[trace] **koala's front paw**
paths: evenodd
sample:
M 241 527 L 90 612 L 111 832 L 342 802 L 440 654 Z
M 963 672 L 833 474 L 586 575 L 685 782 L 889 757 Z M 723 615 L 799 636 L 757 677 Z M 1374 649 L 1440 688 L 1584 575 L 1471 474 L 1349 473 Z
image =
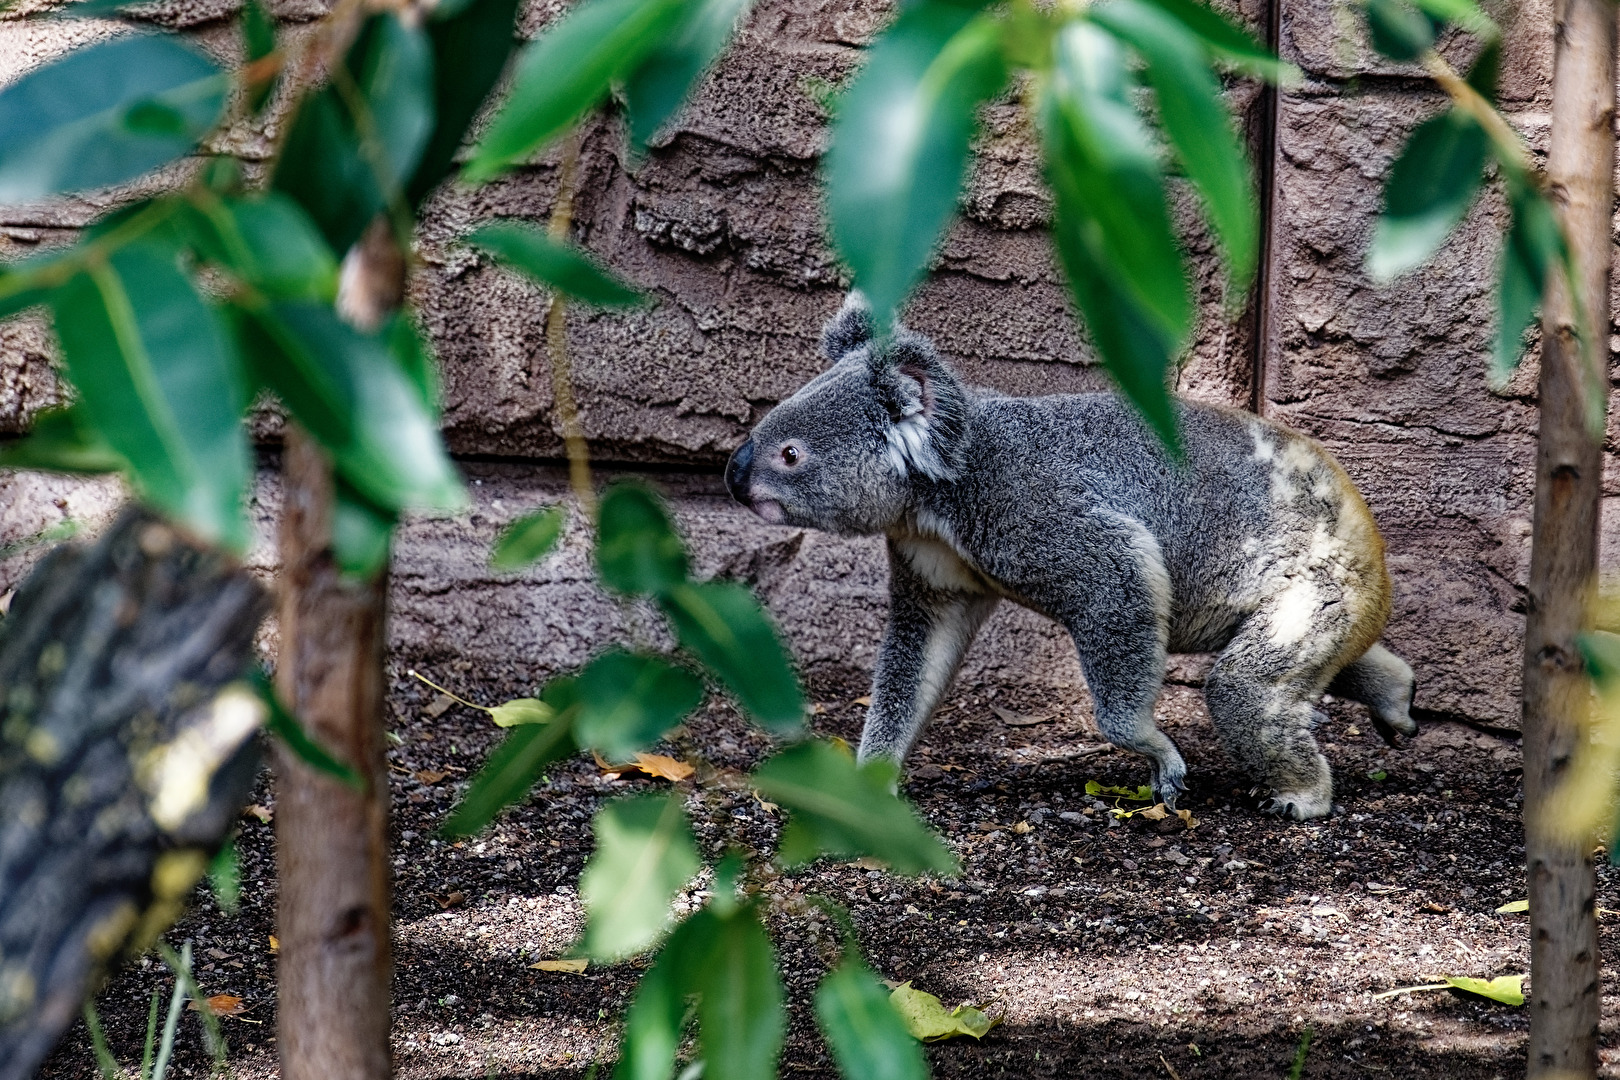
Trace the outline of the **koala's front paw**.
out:
M 1169 769 L 1155 769 L 1152 781 L 1152 788 L 1156 801 L 1164 804 L 1167 810 L 1175 812 L 1177 808 L 1177 799 L 1186 789 L 1184 767 L 1172 773 Z
M 1331 794 L 1307 791 L 1303 792 L 1274 792 L 1259 803 L 1258 809 L 1262 812 L 1301 821 L 1308 820 L 1325 816 L 1331 811 Z

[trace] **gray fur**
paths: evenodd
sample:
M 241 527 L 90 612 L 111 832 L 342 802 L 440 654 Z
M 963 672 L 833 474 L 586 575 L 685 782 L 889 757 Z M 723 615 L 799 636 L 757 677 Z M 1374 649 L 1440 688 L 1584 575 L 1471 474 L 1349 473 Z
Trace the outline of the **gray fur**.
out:
M 823 335 L 832 366 L 766 416 L 727 467 L 732 494 L 769 521 L 848 534 L 886 534 L 891 572 L 891 617 L 881 647 L 860 755 L 903 759 L 932 714 L 977 630 L 1000 599 L 1011 599 L 1061 622 L 1076 643 L 1103 736 L 1150 759 L 1156 795 L 1171 808 L 1184 787 L 1185 763 L 1152 718 L 1168 651 L 1220 652 L 1206 685 L 1207 702 L 1223 743 L 1236 762 L 1271 792 L 1267 807 L 1303 820 L 1329 812 L 1332 778 L 1311 733 L 1314 705 L 1325 690 L 1369 704 L 1381 731 L 1411 733 L 1412 669 L 1376 641 L 1388 617 L 1390 593 L 1381 540 L 1366 506 L 1336 462 L 1313 440 L 1244 412 L 1187 402 L 1178 405 L 1186 465 L 1179 469 L 1127 405 L 1110 394 L 1016 398 L 964 386 L 924 338 L 899 329 L 885 344 L 873 340 L 866 307 L 854 293 Z

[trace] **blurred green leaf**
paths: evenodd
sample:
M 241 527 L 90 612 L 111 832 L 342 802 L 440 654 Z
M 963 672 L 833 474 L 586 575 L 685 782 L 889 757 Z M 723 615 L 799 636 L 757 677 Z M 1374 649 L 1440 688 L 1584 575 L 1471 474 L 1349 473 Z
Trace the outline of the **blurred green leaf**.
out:
M 1475 60 L 1466 76 L 1467 83 L 1487 101 L 1494 105 L 1497 99 L 1502 47 L 1501 39 L 1496 39 L 1487 43 Z
M 1377 51 L 1393 60 L 1405 62 L 1415 60 L 1435 44 L 1436 22 L 1405 0 L 1366 0 L 1365 8 L 1371 42 Z
M 462 171 L 466 181 L 474 183 L 486 182 L 539 149 L 566 130 L 605 97 L 611 83 L 637 67 L 678 26 L 687 6 L 680 0 L 587 0 L 569 10 L 519 53 L 510 93 Z
M 979 106 L 1007 83 L 999 19 L 966 5 L 921 0 L 902 9 L 899 18 L 871 49 L 864 69 L 840 100 L 824 167 L 828 223 L 835 246 L 873 308 L 874 326 L 888 327 L 897 308 L 923 274 L 955 210 L 963 181 Z
M 803 695 L 789 656 L 772 623 L 750 590 L 738 582 L 715 581 L 678 585 L 659 596 L 660 605 L 670 621 L 681 645 L 692 652 L 731 692 L 745 711 L 755 720 L 777 734 L 790 734 L 801 730 L 805 709 Z
M 1511 178 L 1508 185 L 1511 224 L 1503 243 L 1498 290 L 1498 326 L 1489 375 L 1495 384 L 1504 383 L 1512 374 L 1524 352 L 1524 332 L 1533 322 L 1543 296 L 1548 273 L 1565 258 L 1564 242 L 1555 214 L 1543 196 L 1526 182 L 1515 183 Z
M 594 960 L 610 963 L 640 952 L 652 945 L 670 922 L 670 903 L 702 865 L 679 794 L 663 796 L 644 796 L 611 802 L 598 811 L 592 823 L 596 847 L 580 878 L 579 887 L 588 920 L 582 950 Z
M 387 511 L 415 508 L 453 511 L 465 504 L 465 492 L 440 439 L 436 418 L 423 403 L 419 389 L 400 367 L 383 337 L 364 334 L 344 323 L 330 306 L 298 302 L 280 302 L 254 309 L 244 321 L 243 340 L 261 383 L 277 393 L 297 420 L 332 454 L 337 471 L 364 497 Z
M 218 906 L 225 914 L 233 916 L 238 912 L 241 893 L 241 880 L 239 856 L 234 840 L 228 837 L 209 865 L 208 874 L 210 889 Z
M 606 307 L 623 307 L 643 303 L 646 298 L 632 287 L 601 267 L 577 248 L 553 239 L 539 229 L 514 223 L 500 222 L 479 227 L 465 238 L 469 244 L 492 255 L 502 264 L 580 301 Z
M 419 206 L 453 168 L 454 154 L 459 150 L 478 111 L 494 87 L 515 48 L 517 0 L 471 0 L 465 3 L 441 3 L 432 10 L 425 28 L 432 46 L 434 70 L 440 74 L 434 85 L 435 119 L 433 130 L 405 193 L 411 206 Z
M 241 551 L 250 538 L 243 509 L 253 463 L 241 421 L 247 395 L 234 346 L 219 312 L 201 299 L 179 266 L 179 252 L 160 234 L 150 234 L 91 264 L 50 295 L 54 322 L 70 378 L 80 394 L 81 415 L 129 465 L 131 479 L 145 498 L 207 539 Z
M 127 461 L 107 444 L 84 416 L 81 405 L 43 411 L 35 415 L 28 436 L 0 449 L 0 468 L 32 469 L 67 473 L 96 474 L 119 472 L 129 467 Z
M 406 26 L 396 14 L 385 12 L 369 17 L 330 84 L 306 98 L 298 108 L 273 177 L 273 187 L 295 199 L 316 222 L 333 250 L 341 255 L 359 238 L 374 216 L 402 195 L 434 127 L 433 49 L 423 28 Z
M 613 648 L 594 659 L 577 675 L 580 707 L 575 723 L 576 738 L 581 746 L 602 752 L 609 760 L 623 761 L 655 742 L 702 702 L 705 690 L 702 681 L 689 672 L 650 655 L 638 655 Z
M 1220 58 L 1239 71 L 1278 83 L 1290 83 L 1298 80 L 1301 74 L 1294 65 L 1282 61 L 1248 32 L 1198 0 L 1150 0 L 1154 5 L 1167 13 L 1200 38 Z
M 338 262 L 318 229 L 297 203 L 284 195 L 273 192 L 248 198 L 220 198 L 207 191 L 194 194 L 191 204 L 195 213 L 187 218 L 193 225 L 193 239 L 201 254 L 271 298 L 309 300 L 331 303 L 337 294 Z
M 798 865 L 823 855 L 847 858 L 870 856 L 886 862 L 896 873 L 913 874 L 929 871 L 950 875 L 959 869 L 956 860 L 907 803 L 891 792 L 895 774 L 893 763 L 878 759 L 859 767 L 851 755 L 829 742 L 818 740 L 796 744 L 767 761 L 755 771 L 750 781 L 763 797 L 789 810 L 793 816 L 782 837 L 779 858 L 787 865 Z
M 548 723 L 516 725 L 473 779 L 465 795 L 444 824 L 443 833 L 452 836 L 468 836 L 480 830 L 507 806 L 524 798 L 549 764 L 576 751 L 572 728 L 576 698 L 572 679 L 554 679 L 542 693 L 542 700 L 557 713 Z
M 495 724 L 500 727 L 513 727 L 528 724 L 548 723 L 556 717 L 558 711 L 537 698 L 519 698 L 510 700 L 487 710 Z
M 1367 271 L 1375 282 L 1386 283 L 1427 261 L 1465 216 L 1482 184 L 1488 137 L 1478 123 L 1455 108 L 1418 126 L 1390 172 L 1384 191 L 1384 213 L 1378 221 L 1367 257 Z
M 1480 9 L 1474 0 L 1413 0 L 1417 7 L 1432 19 L 1440 22 L 1456 24 L 1476 35 L 1494 41 L 1499 39 L 1500 31 L 1496 23 Z
M 563 533 L 567 520 L 566 510 L 561 506 L 551 506 L 519 518 L 504 529 L 495 543 L 490 560 L 491 569 L 501 572 L 510 572 L 526 568 L 547 555 L 555 548 Z
M 335 480 L 332 528 L 332 546 L 335 560 L 341 573 L 353 578 L 370 581 L 388 564 L 393 530 L 399 518 L 395 512 L 377 506 L 363 496 L 348 482 L 340 476 Z
M 428 343 L 418 327 L 409 307 L 395 313 L 381 333 L 395 362 L 417 391 L 421 402 L 436 418 L 441 404 L 441 386 L 438 366 Z
M 1115 276 L 1141 309 L 1178 347 L 1190 328 L 1193 310 L 1183 257 L 1172 227 L 1154 138 L 1128 98 L 1129 76 L 1125 51 L 1114 37 L 1086 21 L 1067 24 L 1057 39 L 1056 63 L 1044 99 L 1046 126 L 1061 137 L 1047 140 L 1048 167 L 1085 200 L 1090 222 L 1088 240 L 1100 263 L 1098 269 Z
M 365 781 L 357 771 L 336 757 L 312 737 L 288 708 L 283 704 L 270 680 L 262 670 L 255 672 L 252 680 L 255 690 L 267 708 L 265 726 L 266 731 L 280 740 L 295 757 L 306 765 L 356 790 L 365 790 Z
M 1603 690 L 1611 689 L 1620 679 L 1620 635 L 1604 631 L 1588 631 L 1577 635 L 1576 642 L 1590 677 Z
M 689 565 L 686 550 L 662 503 L 650 489 L 636 483 L 618 483 L 609 487 L 603 495 L 598 513 L 598 537 L 596 556 L 602 582 L 610 589 L 630 595 L 656 594 L 668 591 L 686 580 Z
M 1244 148 L 1222 98 L 1220 83 L 1208 66 L 1208 58 L 1202 43 L 1178 21 L 1146 0 L 1110 0 L 1093 8 L 1091 18 L 1125 42 L 1146 60 L 1146 74 L 1155 94 L 1160 120 L 1187 175 L 1197 189 L 1227 260 L 1229 300 L 1234 304 L 1244 301 L 1256 270 L 1259 248 L 1259 219 L 1253 174 Z
M 24 202 L 60 193 L 103 187 L 128 181 L 190 152 L 222 115 L 228 83 L 218 64 L 171 35 L 135 34 L 82 47 L 59 60 L 33 70 L 0 91 L 0 205 Z
M 277 45 L 274 19 L 259 0 L 247 0 L 241 10 L 240 15 L 246 62 L 250 65 L 272 54 Z M 277 79 L 266 79 L 248 87 L 248 107 L 251 112 L 257 113 L 269 99 L 275 88 Z
M 640 152 L 683 104 L 694 83 L 707 71 L 727 45 L 752 0 L 691 0 L 681 21 L 625 79 L 623 89 L 632 143 Z
M 1166 325 L 1169 318 L 1192 312 L 1164 202 L 1156 164 L 1133 115 L 1121 127 L 1131 135 L 1100 149 L 1097 121 L 1119 114 L 1117 97 L 1100 113 L 1082 115 L 1097 95 L 1070 93 L 1063 77 L 1042 96 L 1040 116 L 1048 179 L 1056 201 L 1052 234 L 1072 295 L 1100 358 L 1119 387 L 1172 454 L 1179 454 L 1176 413 L 1167 383 L 1183 334 Z M 1102 31 L 1080 25 L 1068 28 L 1063 37 L 1079 36 L 1065 54 L 1096 38 L 1108 41 L 1109 69 L 1117 59 L 1117 46 Z M 1163 296 L 1157 313 L 1142 303 L 1142 291 L 1153 287 L 1180 296 L 1179 302 Z M 1145 249 L 1133 250 L 1133 231 L 1159 254 L 1144 259 Z M 1120 257 L 1133 259 L 1134 273 L 1121 272 Z
M 709 908 L 703 908 L 678 925 L 667 940 L 654 963 L 637 985 L 634 1001 L 626 1013 L 624 1036 L 612 1080 L 670 1080 L 687 1013 L 687 998 L 697 992 L 721 927 L 721 920 Z
M 849 956 L 819 985 L 814 998 L 815 1013 L 842 1075 L 847 1080 L 927 1080 L 929 1073 L 921 1048 L 890 1001 L 890 993 L 857 956 Z
M 784 989 L 776 967 L 773 947 L 753 905 L 741 907 L 718 924 L 706 963 L 701 970 L 698 1009 L 700 1049 L 705 1063 L 703 1080 L 767 1080 L 777 1075 L 776 1066 L 785 1030 Z

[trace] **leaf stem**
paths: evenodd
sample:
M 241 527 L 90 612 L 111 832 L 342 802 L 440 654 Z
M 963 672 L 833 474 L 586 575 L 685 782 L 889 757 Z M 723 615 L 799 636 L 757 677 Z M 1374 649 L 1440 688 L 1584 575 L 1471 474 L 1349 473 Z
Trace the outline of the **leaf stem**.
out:
M 1519 134 L 1506 120 L 1498 109 L 1453 69 L 1437 51 L 1430 49 L 1423 55 L 1423 63 L 1427 71 L 1450 97 L 1455 107 L 1480 124 L 1497 148 L 1499 158 L 1529 178 L 1539 174 Z
M 556 412 L 562 430 L 570 472 L 570 483 L 589 521 L 595 519 L 596 499 L 591 480 L 588 451 L 579 418 L 566 342 L 566 297 L 554 288 L 545 324 L 545 332 Z M 548 233 L 555 241 L 566 242 L 571 227 L 578 182 L 581 135 L 577 126 L 563 146 L 559 177 L 559 190 L 548 224 Z
M 433 682 L 414 669 L 408 669 L 407 674 L 412 677 L 465 706 L 494 715 L 494 709 L 490 707 L 476 704 Z

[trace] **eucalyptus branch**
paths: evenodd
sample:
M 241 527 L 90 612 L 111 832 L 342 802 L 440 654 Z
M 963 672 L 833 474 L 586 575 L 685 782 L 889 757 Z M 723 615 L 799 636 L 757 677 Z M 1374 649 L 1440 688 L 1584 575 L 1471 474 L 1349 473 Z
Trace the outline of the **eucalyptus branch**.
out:
M 579 418 L 566 342 L 566 297 L 554 288 L 545 324 L 545 332 L 556 412 L 562 428 L 572 487 L 584 511 L 594 519 L 596 500 L 590 476 L 588 450 Z M 572 222 L 575 196 L 577 191 L 581 136 L 577 128 L 563 147 L 559 178 L 559 190 L 548 224 L 548 231 L 553 240 L 566 241 Z

